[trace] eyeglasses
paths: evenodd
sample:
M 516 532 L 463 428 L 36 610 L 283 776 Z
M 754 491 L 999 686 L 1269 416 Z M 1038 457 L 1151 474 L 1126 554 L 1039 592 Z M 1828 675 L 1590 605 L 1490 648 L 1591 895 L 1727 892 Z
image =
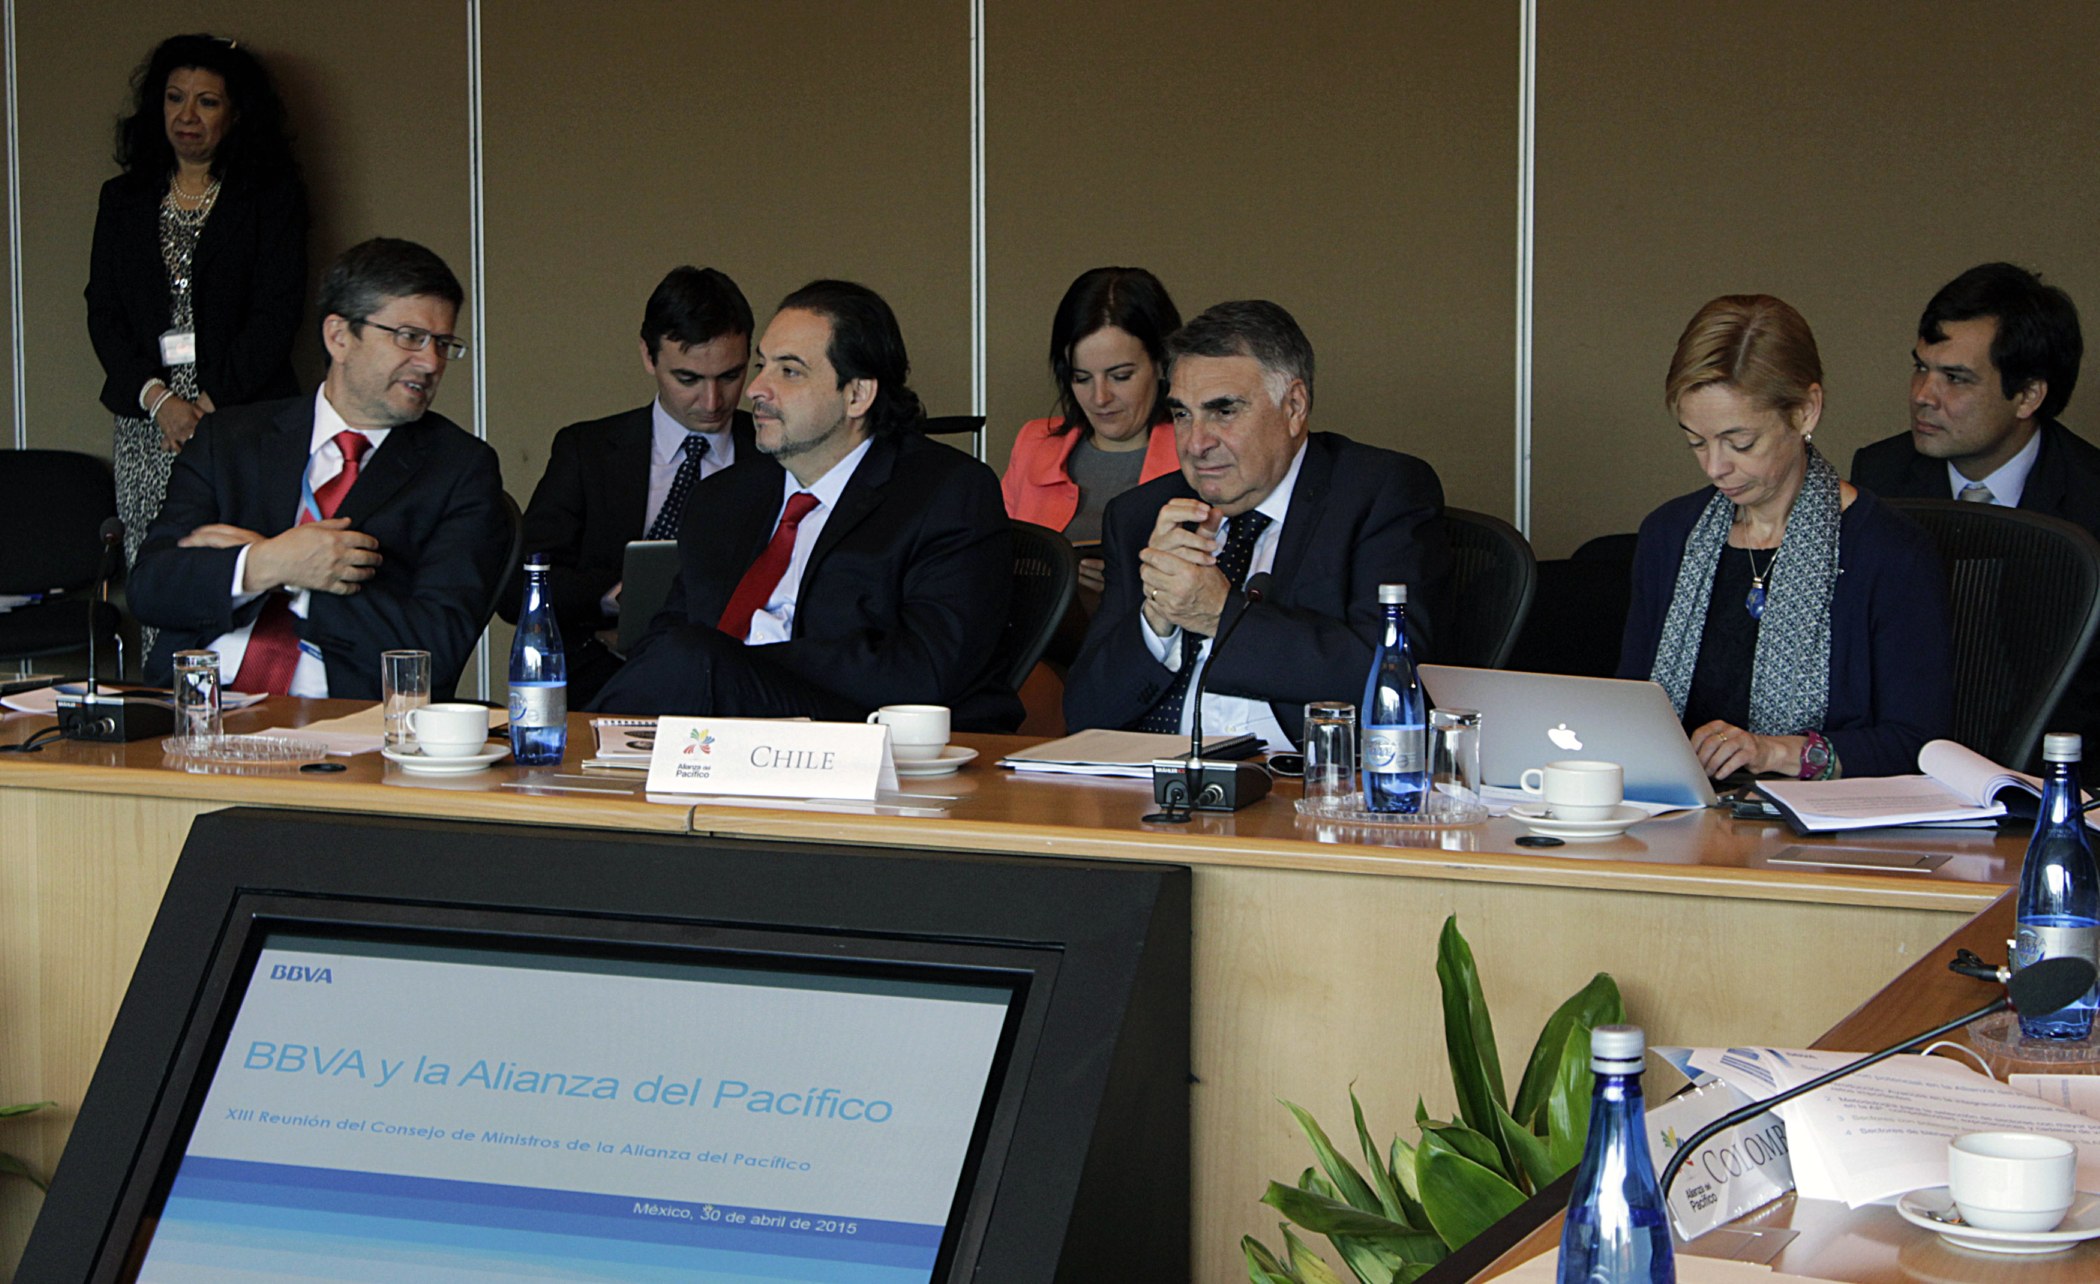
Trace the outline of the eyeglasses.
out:
M 396 346 L 407 351 L 420 351 L 434 342 L 438 353 L 448 360 L 456 360 L 465 356 L 469 350 L 469 345 L 455 336 L 434 334 L 427 330 L 415 327 L 387 325 L 367 317 L 360 322 L 390 333 Z

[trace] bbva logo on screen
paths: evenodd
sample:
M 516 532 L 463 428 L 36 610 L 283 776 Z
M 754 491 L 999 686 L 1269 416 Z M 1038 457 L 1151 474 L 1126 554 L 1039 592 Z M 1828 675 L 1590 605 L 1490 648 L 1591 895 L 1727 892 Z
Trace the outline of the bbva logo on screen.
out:
M 312 967 L 301 965 L 274 964 L 270 967 L 269 979 L 298 982 L 332 984 L 332 975 L 330 967 Z

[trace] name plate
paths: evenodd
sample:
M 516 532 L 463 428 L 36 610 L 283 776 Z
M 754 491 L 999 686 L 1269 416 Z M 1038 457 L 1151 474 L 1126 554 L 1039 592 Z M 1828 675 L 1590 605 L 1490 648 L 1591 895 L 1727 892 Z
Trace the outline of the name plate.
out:
M 1670 1211 L 1679 1239 L 1689 1240 L 1755 1210 L 1795 1189 L 1784 1125 L 1777 1115 L 1768 1112 L 1714 1136 L 1687 1160 L 1668 1199 Z M 1660 1174 L 1685 1139 L 1717 1118 L 1751 1100 L 1735 1088 L 1711 1076 L 1703 1076 L 1696 1086 L 1646 1113 L 1652 1157 Z
M 793 798 L 847 799 L 873 802 L 882 791 L 896 792 L 898 784 L 885 725 L 666 716 L 658 719 L 646 786 L 647 793 Z

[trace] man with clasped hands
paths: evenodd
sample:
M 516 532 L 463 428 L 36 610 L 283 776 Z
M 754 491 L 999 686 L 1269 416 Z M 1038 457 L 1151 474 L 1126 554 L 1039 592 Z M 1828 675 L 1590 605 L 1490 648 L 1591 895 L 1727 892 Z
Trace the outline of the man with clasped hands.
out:
M 1449 576 L 1450 556 L 1443 529 L 1441 485 L 1432 467 L 1418 458 L 1309 430 L 1314 380 L 1312 347 L 1288 311 L 1269 301 L 1219 303 L 1167 340 L 1169 397 L 1181 469 L 1119 496 L 1103 519 L 1107 591 L 1067 682 L 1064 708 L 1069 730 L 1101 727 L 1188 733 L 1192 709 L 1186 697 L 1209 663 L 1211 641 L 1221 627 L 1246 611 L 1208 678 L 1202 706 L 1206 732 L 1256 734 L 1276 750 L 1296 744 L 1306 701 L 1345 697 L 1361 688 L 1383 619 L 1375 596 L 1380 582 L 1406 583 L 1410 589 L 1409 624 L 1419 658 L 1427 653 Z M 1243 589 L 1250 576 L 1265 571 L 1273 577 L 1261 600 L 1250 605 Z
M 511 539 L 497 456 L 488 445 L 429 409 L 448 362 L 468 349 L 452 332 L 464 291 L 439 256 L 409 241 L 377 238 L 346 250 L 324 277 L 318 308 L 330 367 L 316 395 L 219 410 L 205 417 L 173 466 L 167 497 L 141 549 L 128 593 L 137 618 L 162 630 L 144 669 L 148 683 L 167 685 L 174 650 L 208 647 L 219 654 L 223 681 L 234 691 L 375 700 L 380 696 L 380 651 L 412 647 L 431 651 L 434 695 L 448 699 L 481 632 Z

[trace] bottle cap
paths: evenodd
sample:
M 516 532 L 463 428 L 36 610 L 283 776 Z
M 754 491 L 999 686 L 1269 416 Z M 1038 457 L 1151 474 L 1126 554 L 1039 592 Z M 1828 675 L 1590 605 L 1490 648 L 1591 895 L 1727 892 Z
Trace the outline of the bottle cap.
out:
M 529 553 L 523 566 L 526 572 L 550 570 L 551 566 L 547 553 Z
M 2045 734 L 2043 741 L 2043 761 L 2048 762 L 2080 762 L 2082 755 L 2082 736 L 2078 733 L 2053 732 Z
M 1597 1073 L 1627 1074 L 1640 1072 L 1644 1065 L 1645 1036 L 1641 1027 L 1630 1025 L 1607 1025 L 1594 1028 L 1591 1037 L 1592 1070 Z
M 1407 602 L 1407 586 L 1403 583 L 1380 584 L 1378 591 L 1378 601 L 1380 605 L 1396 604 L 1404 606 Z

